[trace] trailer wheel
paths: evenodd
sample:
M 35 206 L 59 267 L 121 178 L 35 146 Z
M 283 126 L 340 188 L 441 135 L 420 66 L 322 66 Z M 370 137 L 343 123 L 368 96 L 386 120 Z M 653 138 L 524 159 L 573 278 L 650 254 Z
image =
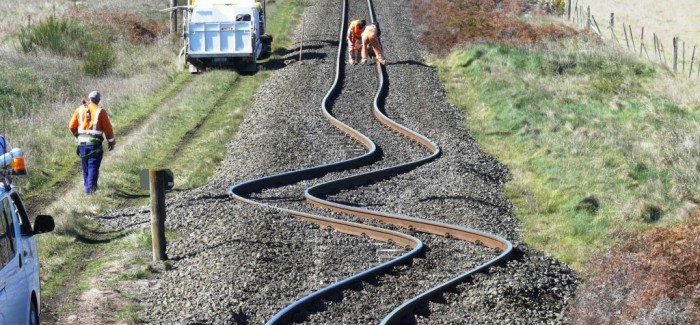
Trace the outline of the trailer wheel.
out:
M 193 74 L 197 74 L 201 72 L 202 71 L 195 66 L 196 65 L 190 64 L 188 66 L 189 72 Z
M 272 54 L 271 50 L 271 46 L 263 44 L 261 53 L 259 59 L 262 60 L 270 58 L 271 54 Z
M 246 75 L 251 74 L 255 74 L 258 70 L 258 66 L 257 61 L 253 60 L 252 62 L 248 63 L 242 64 L 239 69 L 239 72 L 246 74 Z

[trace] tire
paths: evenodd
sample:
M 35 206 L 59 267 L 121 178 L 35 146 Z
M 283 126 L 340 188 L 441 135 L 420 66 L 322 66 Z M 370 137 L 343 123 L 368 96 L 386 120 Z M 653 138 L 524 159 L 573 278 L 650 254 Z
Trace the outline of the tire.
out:
M 30 301 L 30 312 L 28 325 L 39 325 L 40 323 L 39 315 L 38 313 L 38 309 L 34 301 Z
M 245 75 L 251 75 L 255 74 L 258 70 L 258 66 L 257 61 L 253 60 L 252 62 L 242 64 L 238 69 L 239 73 L 241 73 Z

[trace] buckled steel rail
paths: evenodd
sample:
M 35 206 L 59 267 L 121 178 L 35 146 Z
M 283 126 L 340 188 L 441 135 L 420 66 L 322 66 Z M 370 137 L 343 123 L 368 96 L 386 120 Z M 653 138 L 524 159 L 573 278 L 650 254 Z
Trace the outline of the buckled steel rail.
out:
M 274 316 L 267 324 L 276 324 L 289 323 L 294 315 L 316 301 L 336 292 L 343 290 L 352 284 L 386 271 L 396 265 L 406 263 L 422 250 L 423 244 L 420 240 L 410 235 L 356 223 L 348 222 L 274 206 L 249 199 L 248 195 L 270 187 L 275 187 L 293 184 L 302 180 L 317 178 L 331 172 L 337 172 L 369 164 L 376 160 L 377 148 L 372 140 L 337 119 L 329 112 L 328 107 L 340 92 L 340 80 L 343 76 L 344 37 L 347 23 L 347 0 L 344 0 L 339 38 L 335 80 L 322 102 L 322 111 L 326 119 L 339 129 L 365 146 L 369 150 L 364 154 L 347 160 L 268 176 L 240 183 L 231 187 L 228 192 L 233 199 L 252 204 L 270 207 L 324 227 L 331 227 L 337 231 L 353 235 L 365 235 L 377 240 L 394 243 L 412 249 L 401 256 L 323 288 L 291 304 Z M 379 63 L 375 63 L 378 87 L 373 103 L 374 116 L 381 122 L 395 131 L 417 142 L 431 151 L 431 155 L 418 160 L 374 171 L 355 175 L 316 185 L 305 190 L 304 196 L 308 201 L 317 206 L 354 215 L 359 217 L 379 220 L 385 223 L 400 226 L 410 230 L 438 235 L 482 244 L 499 251 L 499 255 L 483 264 L 426 291 L 402 304 L 383 319 L 382 324 L 394 324 L 413 311 L 414 307 L 466 279 L 472 275 L 506 259 L 512 250 L 512 243 L 496 235 L 460 226 L 406 216 L 345 205 L 322 198 L 341 189 L 348 189 L 389 178 L 408 171 L 438 158 L 441 153 L 439 146 L 429 139 L 388 118 L 380 107 L 386 92 L 385 79 L 386 71 Z M 371 0 L 367 0 L 371 22 L 376 22 Z

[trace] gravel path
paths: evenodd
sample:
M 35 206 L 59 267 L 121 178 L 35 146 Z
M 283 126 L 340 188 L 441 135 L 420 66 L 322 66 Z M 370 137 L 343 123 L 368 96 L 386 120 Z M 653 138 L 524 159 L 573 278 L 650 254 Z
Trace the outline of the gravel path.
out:
M 350 158 L 364 152 L 363 148 L 324 121 L 319 104 L 332 83 L 340 7 L 338 3 L 314 0 L 306 10 L 304 65 L 292 64 L 275 72 L 258 93 L 256 100 L 240 130 L 239 139 L 230 144 L 228 155 L 208 184 L 168 201 L 166 226 L 183 234 L 183 238 L 167 245 L 173 268 L 149 280 L 150 290 L 142 293 L 142 321 L 157 324 L 212 323 L 217 324 L 263 323 L 288 304 L 320 288 L 378 264 L 378 249 L 391 247 L 368 239 L 328 232 L 275 211 L 229 201 L 225 192 L 232 184 L 264 175 Z M 517 255 L 507 265 L 494 268 L 449 293 L 416 318 L 421 324 L 487 323 L 520 324 L 561 323 L 560 315 L 579 282 L 566 266 L 521 244 L 519 225 L 501 188 L 510 175 L 504 166 L 481 151 L 464 126 L 465 114 L 447 103 L 445 92 L 433 69 L 425 65 L 405 1 L 374 0 L 377 16 L 382 28 L 382 39 L 388 60 L 389 91 L 385 109 L 388 116 L 436 141 L 444 149 L 440 159 L 387 181 L 335 194 L 332 199 L 372 208 L 468 226 L 501 235 L 518 245 Z M 316 324 L 342 324 L 375 323 L 394 306 L 424 289 L 460 273 L 495 254 L 482 247 L 428 235 L 419 235 L 431 248 L 423 257 L 415 260 L 412 267 L 400 267 L 357 290 L 349 290 L 325 303 L 324 311 L 311 313 L 305 321 Z M 374 139 L 383 151 L 382 160 L 361 170 L 375 169 L 428 155 L 427 151 L 388 130 L 371 116 L 370 104 L 376 87 L 373 69 L 367 66 L 346 66 L 347 81 L 332 110 L 339 119 Z M 358 171 L 350 171 L 261 192 L 253 197 L 271 204 L 352 220 L 356 218 L 313 208 L 299 196 L 303 189 L 322 180 L 335 179 Z M 148 208 L 115 210 L 99 218 L 104 225 L 115 229 L 148 228 Z M 361 11 L 363 1 L 352 0 L 350 17 Z M 292 53 L 283 59 L 295 61 L 297 53 Z M 360 306 L 351 301 L 364 301 Z

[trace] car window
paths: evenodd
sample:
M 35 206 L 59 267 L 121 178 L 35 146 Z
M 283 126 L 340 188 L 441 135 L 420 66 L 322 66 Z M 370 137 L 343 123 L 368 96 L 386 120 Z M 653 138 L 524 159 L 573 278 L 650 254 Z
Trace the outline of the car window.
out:
M 11 226 L 11 216 L 8 209 L 6 209 L 7 203 L 7 199 L 4 198 L 2 206 L 0 206 L 0 226 L 0 267 L 4 267 L 6 265 L 11 261 L 15 254 L 14 239 L 14 230 Z
M 12 216 L 10 208 L 9 210 L 7 205 L 8 199 L 6 198 L 4 199 L 3 200 L 3 212 L 2 214 L 7 222 L 8 230 L 7 232 L 11 241 L 11 247 L 14 254 L 15 248 L 15 240 L 14 223 L 14 219 Z
M 31 235 L 33 232 L 32 227 L 25 209 L 23 205 L 22 200 L 16 192 L 11 194 L 11 200 L 10 204 L 12 205 L 12 211 L 14 211 L 18 218 L 20 225 L 20 231 L 22 235 Z M 7 210 L 10 211 L 10 209 Z

